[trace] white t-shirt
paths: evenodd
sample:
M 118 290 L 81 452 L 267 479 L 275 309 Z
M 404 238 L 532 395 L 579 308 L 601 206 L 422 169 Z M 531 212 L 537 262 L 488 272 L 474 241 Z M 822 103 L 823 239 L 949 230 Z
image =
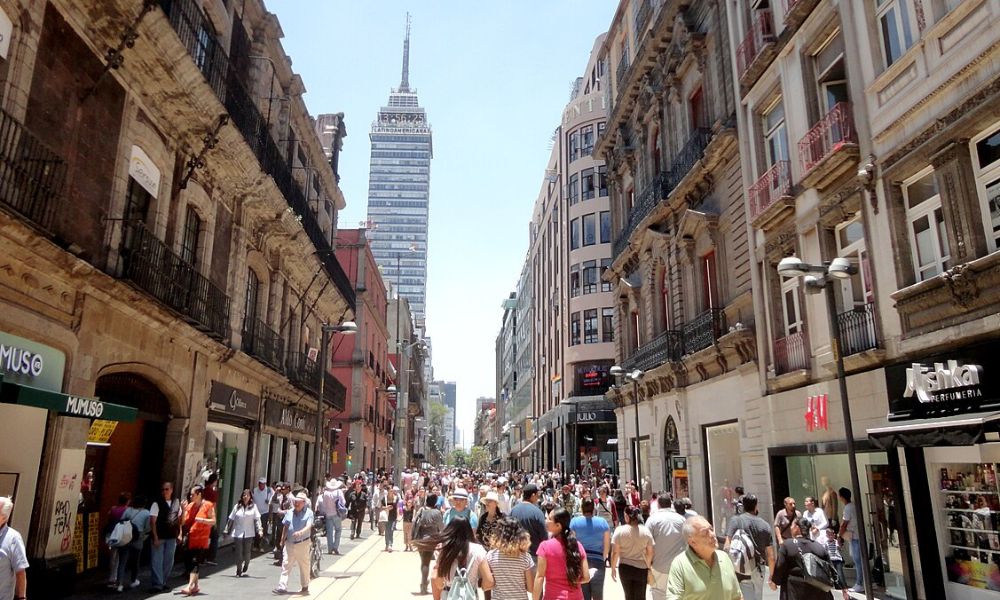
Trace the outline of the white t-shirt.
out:
M 842 520 L 847 522 L 846 533 L 849 534 L 845 537 L 848 539 L 854 539 L 858 533 L 856 518 L 855 502 L 850 502 L 845 505 L 843 511 Z
M 471 585 L 478 588 L 480 563 L 487 559 L 487 553 L 483 546 L 475 543 L 470 543 L 469 550 L 466 561 L 467 576 Z M 452 565 L 445 585 L 448 585 L 454 576 L 459 566 L 457 562 Z M 431 572 L 436 574 L 436 565 Z
M 803 517 L 807 518 L 812 524 L 812 526 L 817 528 L 816 532 L 810 531 L 809 534 L 810 539 L 825 544 L 826 540 L 826 533 L 829 523 L 822 508 L 817 507 L 813 512 L 807 511 L 803 512 Z

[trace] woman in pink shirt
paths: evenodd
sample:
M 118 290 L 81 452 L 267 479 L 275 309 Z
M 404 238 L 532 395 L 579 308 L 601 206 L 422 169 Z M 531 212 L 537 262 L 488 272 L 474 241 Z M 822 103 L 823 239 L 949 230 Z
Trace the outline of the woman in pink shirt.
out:
M 549 539 L 540 544 L 537 551 L 537 567 L 533 593 L 534 600 L 583 600 L 581 584 L 590 582 L 589 569 L 584 548 L 570 528 L 571 515 L 563 507 L 557 507 L 546 516 L 546 528 L 550 535 Z

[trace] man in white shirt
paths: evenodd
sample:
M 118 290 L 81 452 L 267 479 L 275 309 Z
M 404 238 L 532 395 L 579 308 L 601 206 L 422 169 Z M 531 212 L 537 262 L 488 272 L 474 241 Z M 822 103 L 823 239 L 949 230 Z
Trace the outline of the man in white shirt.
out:
M 270 510 L 273 497 L 275 492 L 267 483 L 266 477 L 260 477 L 251 492 L 252 499 L 258 510 L 261 516 L 261 522 L 265 531 L 258 542 L 258 546 L 257 550 L 261 550 L 265 540 L 272 539 L 269 530 L 271 523 Z
M 652 573 L 654 582 L 650 589 L 653 600 L 664 600 L 666 596 L 667 581 L 673 559 L 686 550 L 687 542 L 682 530 L 686 521 L 685 517 L 670 509 L 672 500 L 669 493 L 662 491 L 657 495 L 655 503 L 657 510 L 651 513 L 645 524 L 654 538 L 654 556 L 652 562 Z
M 805 510 L 802 516 L 808 519 L 812 525 L 808 536 L 813 540 L 818 541 L 825 545 L 826 539 L 826 530 L 829 526 L 829 522 L 822 508 L 818 507 L 815 497 L 810 496 L 805 498 Z
M 20 533 L 9 526 L 8 521 L 14 505 L 12 500 L 8 497 L 0 497 L 0 598 L 6 599 L 25 600 L 27 583 L 26 570 L 29 566 L 24 543 Z
M 839 534 L 849 545 L 851 555 L 856 567 L 856 583 L 850 590 L 859 593 L 864 593 L 864 577 L 865 569 L 861 568 L 862 562 L 860 541 L 858 537 L 858 529 L 856 507 L 852 500 L 852 493 L 850 489 L 843 487 L 838 490 L 839 501 L 844 505 Z
M 316 512 L 325 515 L 325 524 L 328 554 L 339 555 L 339 548 L 342 530 L 342 520 L 347 511 L 346 499 L 343 490 L 343 482 L 338 479 L 331 479 L 325 484 L 324 491 L 316 499 Z
M 501 476 L 497 480 L 498 508 L 505 515 L 509 515 L 511 508 L 511 497 L 507 489 L 507 485 L 508 481 L 506 477 Z

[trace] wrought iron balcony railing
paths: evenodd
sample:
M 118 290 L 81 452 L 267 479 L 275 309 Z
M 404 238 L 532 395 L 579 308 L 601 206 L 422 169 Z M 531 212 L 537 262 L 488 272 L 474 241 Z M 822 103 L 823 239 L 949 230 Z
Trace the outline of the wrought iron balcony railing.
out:
M 774 42 L 774 30 L 772 22 L 772 12 L 768 9 L 762 9 L 754 12 L 751 18 L 749 30 L 736 52 L 738 75 L 742 79 L 754 61 L 760 54 L 768 43 Z
M 318 365 L 305 354 L 300 352 L 289 352 L 285 361 L 285 375 L 294 385 L 315 395 L 319 393 L 318 378 Z M 343 410 L 345 404 L 346 388 L 335 376 L 327 371 L 324 375 L 324 401 L 336 409 Z
M 0 111 L 0 202 L 25 218 L 46 229 L 51 227 L 56 208 L 62 197 L 62 190 L 66 172 L 66 165 L 63 159 L 47 147 L 27 130 L 25 126 L 4 111 Z
M 789 161 L 778 161 L 765 172 L 748 190 L 748 200 L 750 207 L 751 221 L 755 220 L 777 202 L 780 198 L 790 196 L 791 182 L 790 165 Z
M 624 370 L 629 371 L 637 368 L 645 371 L 659 366 L 667 362 L 675 362 L 680 360 L 683 353 L 683 339 L 680 331 L 668 330 L 662 333 L 651 341 L 641 347 L 630 357 L 621 363 Z
M 665 195 L 665 183 L 667 179 L 666 173 L 661 173 L 649 180 L 637 196 L 635 202 L 627 216 L 622 228 L 614 242 L 613 247 L 614 256 L 618 256 L 626 247 L 630 236 L 638 225 L 659 203 Z
M 318 252 L 317 256 L 339 292 L 351 308 L 355 308 L 355 293 L 349 279 L 336 259 L 330 242 L 312 211 L 306 196 L 293 176 L 291 165 L 281 153 L 269 130 L 269 124 L 244 86 L 241 74 L 249 70 L 235 66 L 249 63 L 249 56 L 244 55 L 250 47 L 245 31 L 237 19 L 233 26 L 233 48 L 239 53 L 232 57 L 228 56 L 215 36 L 213 27 L 201 10 L 196 0 L 160 0 L 160 5 L 178 36 L 195 63 L 226 109 L 232 121 L 256 156 L 262 171 L 271 176 Z
M 627 74 L 630 64 L 629 49 L 627 45 L 623 47 L 622 54 L 617 67 L 615 83 L 617 96 L 620 96 L 624 88 L 623 84 Z
M 667 194 L 675 188 L 693 168 L 696 162 L 702 158 L 711 138 L 711 129 L 703 127 L 699 127 L 694 129 L 682 148 L 673 159 L 667 174 L 664 193 Z
M 249 355 L 256 358 L 279 372 L 284 372 L 284 339 L 259 319 L 249 316 L 244 319 L 242 339 L 242 350 Z
M 639 6 L 635 18 L 635 37 L 637 41 L 642 39 L 647 25 L 648 25 L 652 11 L 651 0 L 638 0 Z
M 837 321 L 842 347 L 842 354 L 847 356 L 880 347 L 876 324 L 875 307 L 874 302 L 869 302 L 837 315 Z
M 845 144 L 857 144 L 857 136 L 850 103 L 846 102 L 840 102 L 835 105 L 826 116 L 813 126 L 810 130 L 798 143 L 798 148 L 803 174 L 807 173 L 825 159 L 833 154 Z
M 716 342 L 724 333 L 726 329 L 725 320 L 725 314 L 723 308 L 712 308 L 697 316 L 682 327 L 685 354 L 690 354 L 708 347 Z
M 774 341 L 774 360 L 775 374 L 780 375 L 794 371 L 808 368 L 810 351 L 806 332 L 803 330 Z
M 229 332 L 230 301 L 225 292 L 199 273 L 195 267 L 183 260 L 140 222 L 126 222 L 123 231 L 123 238 L 120 252 L 123 263 L 122 277 L 131 282 L 186 318 L 189 323 L 216 339 L 225 339 Z

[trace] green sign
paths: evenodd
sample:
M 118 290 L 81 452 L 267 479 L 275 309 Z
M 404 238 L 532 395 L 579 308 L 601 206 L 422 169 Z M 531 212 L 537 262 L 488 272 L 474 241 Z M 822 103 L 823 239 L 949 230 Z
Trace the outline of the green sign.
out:
M 90 398 L 60 393 L 5 381 L 0 377 L 0 402 L 5 403 L 36 407 L 56 412 L 63 415 L 75 417 L 130 422 L 136 419 L 138 410 L 134 408 L 102 401 L 96 398 Z
M 58 391 L 62 389 L 62 383 L 65 366 L 65 353 L 28 339 L 0 332 L 0 380 L 26 385 L 45 390 Z

